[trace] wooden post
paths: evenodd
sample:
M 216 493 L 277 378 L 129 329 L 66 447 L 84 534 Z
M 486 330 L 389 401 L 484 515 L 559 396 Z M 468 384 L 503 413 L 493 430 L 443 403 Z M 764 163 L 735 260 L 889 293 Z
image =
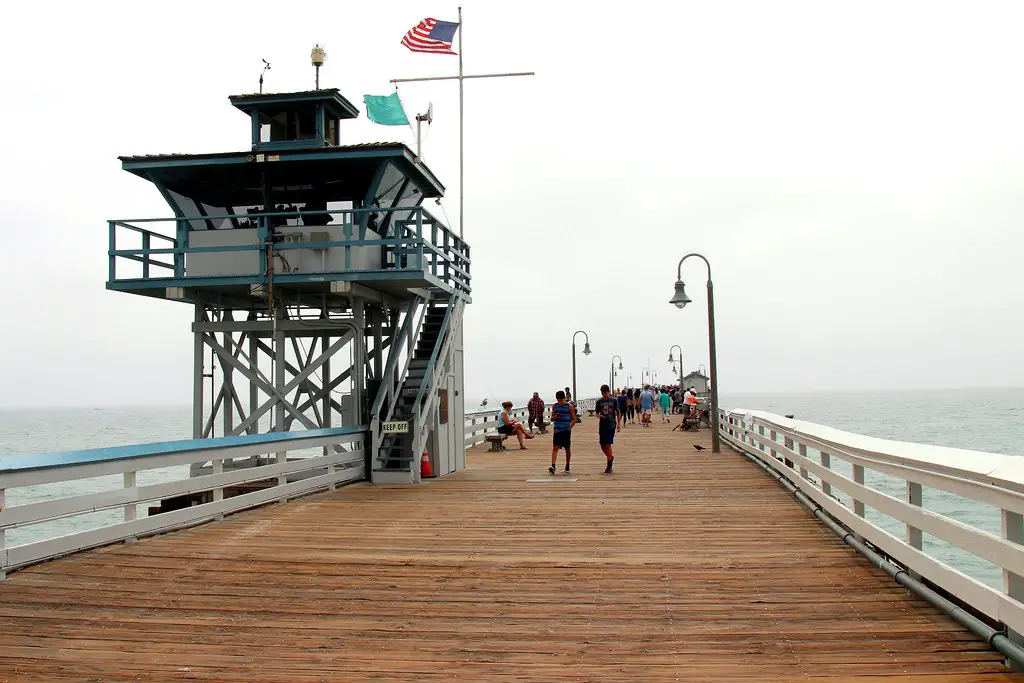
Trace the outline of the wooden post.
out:
M 820 452 L 820 461 L 822 466 L 827 469 L 830 469 L 830 455 L 826 452 Z M 822 479 L 821 486 L 822 491 L 827 495 L 832 495 L 832 485 L 823 480 Z
M 853 464 L 853 477 L 855 483 L 863 485 L 865 480 L 864 466 Z M 865 517 L 865 507 L 863 502 L 859 500 L 854 495 L 854 510 L 855 514 L 861 517 Z
M 1001 512 L 1002 534 L 1005 539 L 1016 544 L 1024 544 L 1024 518 L 1021 514 L 1003 509 Z M 1004 592 L 1009 596 L 1019 601 L 1024 601 L 1024 577 L 1019 575 L 1004 568 L 1003 572 Z M 1013 641 L 1019 644 L 1024 643 L 1024 635 L 1011 629 L 1007 629 L 1008 637 Z M 1012 664 L 1006 659 L 1006 664 L 1009 668 Z M 1013 666 L 1014 670 L 1020 670 L 1018 666 Z
M 921 484 L 907 481 L 906 485 L 907 493 L 907 502 L 912 505 L 922 506 L 922 489 Z M 906 528 L 907 540 L 908 544 L 917 549 L 921 550 L 923 546 L 923 535 L 921 530 L 907 523 Z
M 124 522 L 130 522 L 136 520 L 137 516 L 137 503 L 133 501 L 123 506 Z M 127 471 L 123 473 L 123 485 L 125 489 L 135 488 L 137 481 L 137 473 L 134 471 Z M 125 539 L 126 544 L 135 542 L 137 538 L 133 536 Z

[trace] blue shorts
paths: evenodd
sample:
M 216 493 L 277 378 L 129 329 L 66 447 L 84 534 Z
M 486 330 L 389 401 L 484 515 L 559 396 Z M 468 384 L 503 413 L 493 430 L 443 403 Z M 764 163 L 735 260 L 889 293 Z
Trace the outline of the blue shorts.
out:
M 599 441 L 600 445 L 611 445 L 613 444 L 616 431 L 616 423 L 614 422 L 606 423 L 605 421 L 601 421 L 599 428 Z

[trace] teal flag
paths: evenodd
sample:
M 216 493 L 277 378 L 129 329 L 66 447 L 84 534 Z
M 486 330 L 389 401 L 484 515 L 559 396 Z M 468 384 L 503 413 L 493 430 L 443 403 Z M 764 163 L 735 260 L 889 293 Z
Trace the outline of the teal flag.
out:
M 370 120 L 382 125 L 408 125 L 409 123 L 397 93 L 385 96 L 364 95 L 364 102 L 366 106 L 367 114 Z

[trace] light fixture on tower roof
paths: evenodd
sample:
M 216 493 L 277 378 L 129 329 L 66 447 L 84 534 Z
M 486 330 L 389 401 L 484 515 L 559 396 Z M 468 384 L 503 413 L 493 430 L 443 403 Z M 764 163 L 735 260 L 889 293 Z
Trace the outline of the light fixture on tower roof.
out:
M 327 58 L 327 54 L 322 46 L 318 44 L 315 44 L 311 52 L 311 62 L 316 71 L 315 89 L 319 91 L 319 69 L 325 62 Z

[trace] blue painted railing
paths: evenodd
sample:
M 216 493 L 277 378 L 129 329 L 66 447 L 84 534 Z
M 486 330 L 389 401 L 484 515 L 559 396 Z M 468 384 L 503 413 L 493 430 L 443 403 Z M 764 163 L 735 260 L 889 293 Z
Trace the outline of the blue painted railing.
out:
M 298 431 L 220 437 L 209 439 L 179 440 L 39 454 L 14 454 L 0 457 L 0 475 L 18 472 L 65 467 L 120 460 L 144 458 L 156 456 L 255 446 L 272 445 L 284 442 L 295 442 L 319 440 L 325 437 L 338 437 L 364 432 L 366 427 L 350 426 Z M 267 452 L 272 452 L 273 448 L 266 448 Z
M 108 287 L 112 289 L 130 289 L 142 287 L 185 287 L 264 283 L 273 254 L 298 250 L 344 249 L 344 269 L 308 271 L 299 273 L 274 272 L 274 282 L 285 283 L 352 279 L 353 273 L 363 280 L 395 279 L 414 273 L 449 291 L 470 292 L 470 249 L 468 244 L 422 207 L 394 207 L 386 210 L 377 208 L 334 211 L 324 210 L 230 214 L 186 217 L 108 220 Z M 224 276 L 187 276 L 186 255 L 217 253 L 241 254 L 247 252 L 258 252 L 253 274 Z M 190 246 L 189 235 L 211 231 L 219 232 L 234 229 L 255 229 L 255 243 L 236 245 Z M 329 241 L 272 242 L 273 224 L 276 229 L 287 232 L 341 228 L 345 239 Z M 352 249 L 361 247 L 381 247 L 380 267 L 366 270 L 352 267 Z M 381 237 L 367 227 L 368 215 L 382 214 L 407 216 L 400 220 L 383 219 L 384 223 L 392 225 L 393 236 Z M 118 277 L 117 266 L 120 259 L 141 264 L 141 277 Z M 288 219 L 316 222 L 330 215 L 334 221 L 321 225 L 285 225 Z M 155 224 L 171 226 L 173 236 L 142 226 Z M 141 246 L 126 248 L 118 240 L 141 237 Z M 195 224 L 204 226 L 204 230 L 195 230 Z

